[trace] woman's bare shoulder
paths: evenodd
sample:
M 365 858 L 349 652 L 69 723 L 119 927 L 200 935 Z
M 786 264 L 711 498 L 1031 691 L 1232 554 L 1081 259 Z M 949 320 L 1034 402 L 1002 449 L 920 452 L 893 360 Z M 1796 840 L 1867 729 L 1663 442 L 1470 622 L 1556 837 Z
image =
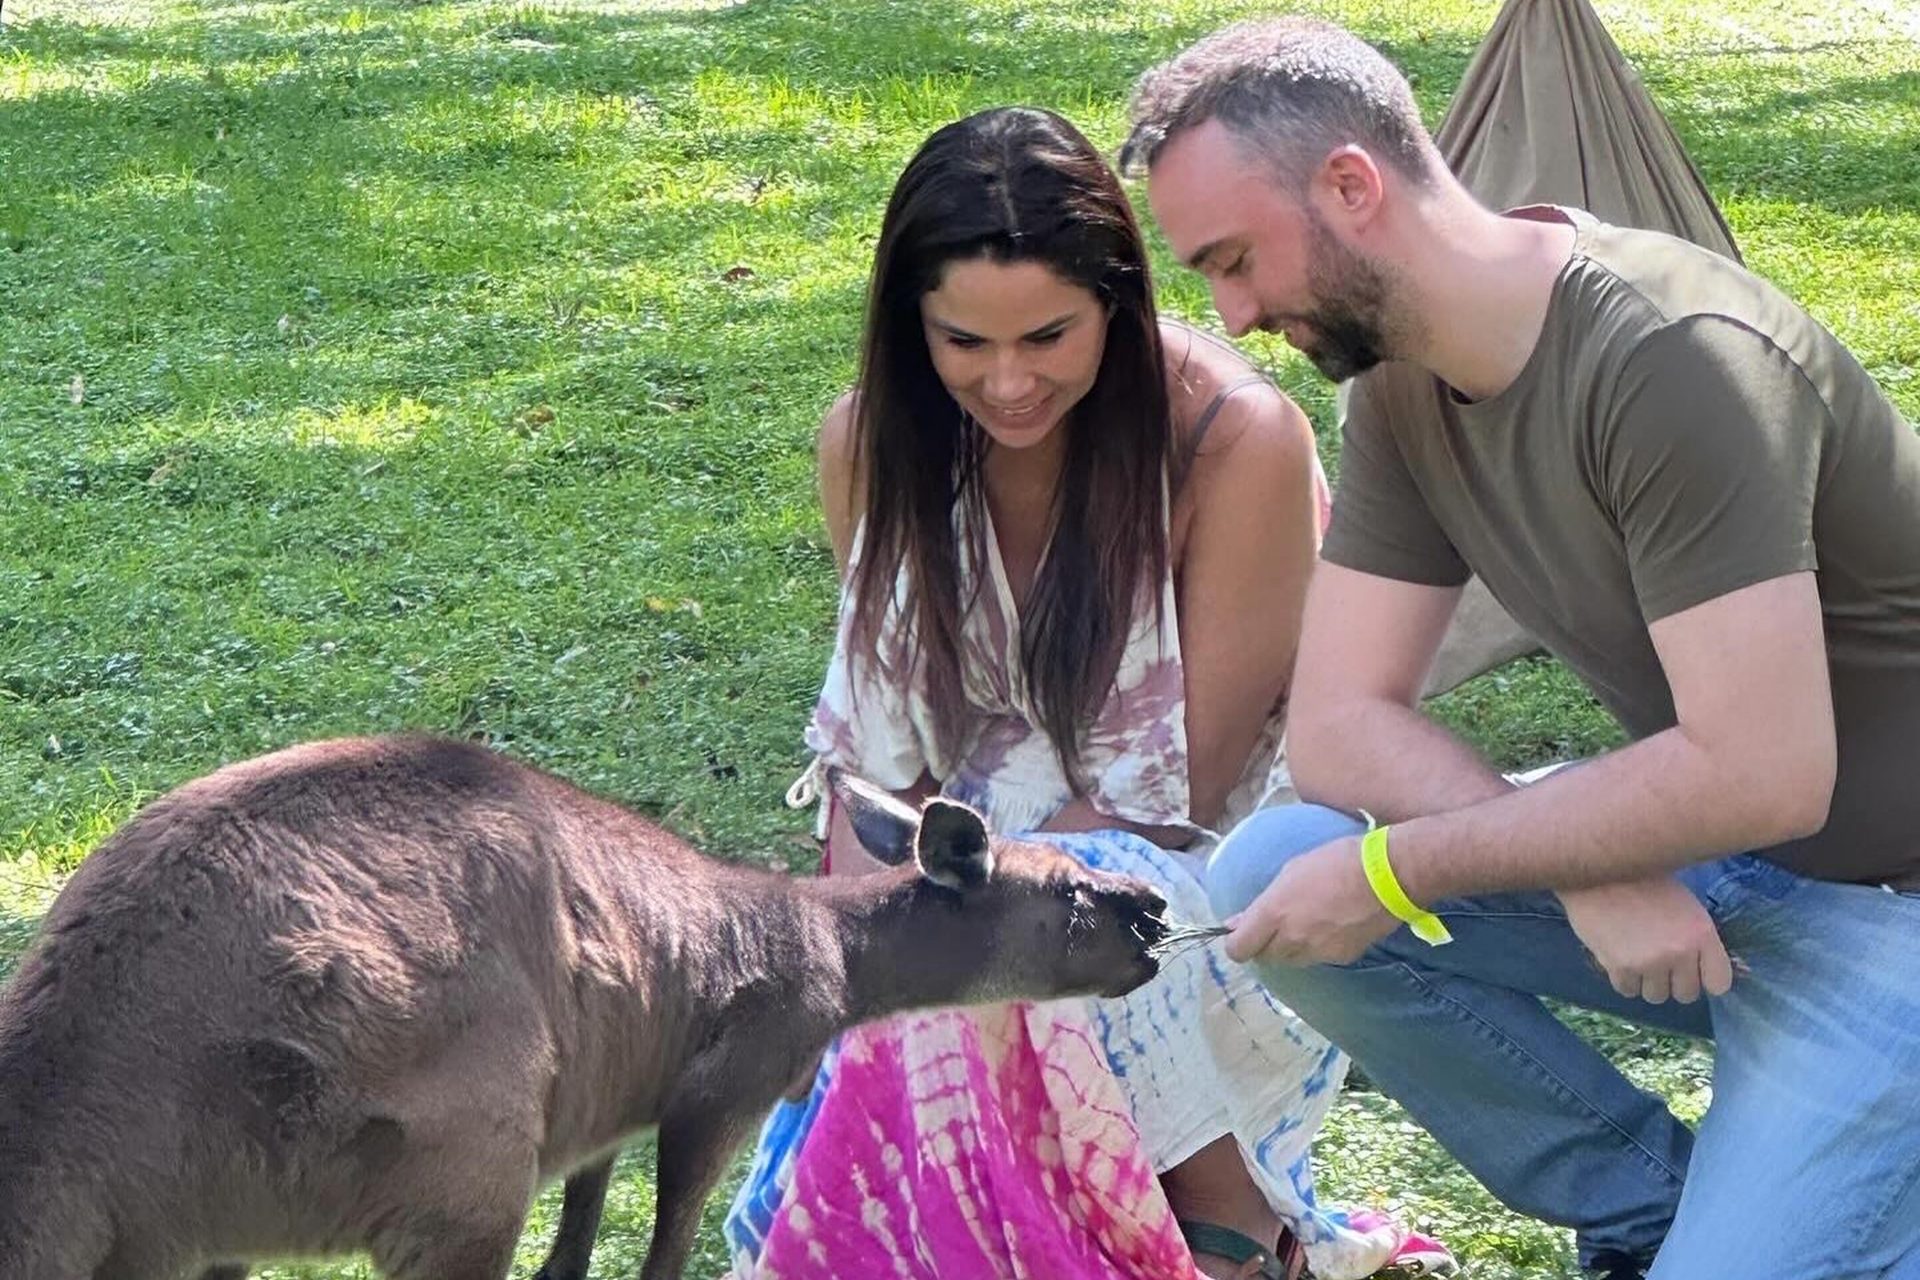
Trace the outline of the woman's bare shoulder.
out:
M 1310 424 L 1295 402 L 1230 344 L 1178 321 L 1161 322 L 1173 413 L 1173 454 L 1176 470 L 1192 483 L 1204 487 L 1225 461 L 1259 458 L 1278 466 L 1290 457 L 1299 462 L 1303 447 L 1310 456 L 1314 444 Z

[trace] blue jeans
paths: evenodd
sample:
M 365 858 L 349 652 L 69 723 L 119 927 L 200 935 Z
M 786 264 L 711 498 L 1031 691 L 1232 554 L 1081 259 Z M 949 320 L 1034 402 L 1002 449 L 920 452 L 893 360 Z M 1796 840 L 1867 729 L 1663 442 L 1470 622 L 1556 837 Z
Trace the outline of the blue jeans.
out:
M 1583 1263 L 1607 1252 L 1653 1258 L 1653 1280 L 1763 1275 L 1808 1280 L 1920 1280 L 1920 895 L 1808 879 L 1751 853 L 1689 867 L 1679 877 L 1708 908 L 1728 949 L 1748 965 L 1728 995 L 1684 1006 L 1622 998 L 1587 958 L 1553 893 L 1502 894 L 1435 904 L 1456 940 L 1432 949 L 1401 928 L 1349 966 L 1257 966 L 1266 987 L 1340 1047 L 1497 1196 L 1515 1210 L 1576 1229 Z M 1551 1014 L 1542 995 L 1716 1042 L 1712 1102 L 1696 1135 Z M 1222 917 L 1245 908 L 1292 857 L 1364 829 L 1352 816 L 1319 806 L 1299 804 L 1259 810 L 1235 829 L 1213 854 L 1206 877 L 1212 904 Z

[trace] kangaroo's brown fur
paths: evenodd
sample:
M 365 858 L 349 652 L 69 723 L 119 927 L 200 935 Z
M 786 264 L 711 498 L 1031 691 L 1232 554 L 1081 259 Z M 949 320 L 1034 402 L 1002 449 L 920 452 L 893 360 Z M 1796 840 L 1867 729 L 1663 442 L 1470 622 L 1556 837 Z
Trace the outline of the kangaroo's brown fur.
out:
M 367 1250 L 393 1280 L 502 1280 L 537 1186 L 579 1170 L 574 1229 L 548 1263 L 550 1276 L 583 1274 L 607 1161 L 636 1131 L 658 1125 L 658 1210 L 645 1278 L 679 1277 L 707 1194 L 749 1129 L 843 1027 L 924 1005 L 1125 992 L 1152 976 L 1163 902 L 1142 883 L 1091 872 L 1046 846 L 988 838 L 972 811 L 934 800 L 920 816 L 856 787 L 850 799 L 864 842 L 913 849 L 919 863 L 865 878 L 799 880 L 712 860 L 636 814 L 478 745 L 428 737 L 314 742 L 225 768 L 156 799 L 88 857 L 50 908 L 37 942 L 0 996 L 0 1280 L 141 1280 L 198 1274 L 237 1278 L 251 1259 Z

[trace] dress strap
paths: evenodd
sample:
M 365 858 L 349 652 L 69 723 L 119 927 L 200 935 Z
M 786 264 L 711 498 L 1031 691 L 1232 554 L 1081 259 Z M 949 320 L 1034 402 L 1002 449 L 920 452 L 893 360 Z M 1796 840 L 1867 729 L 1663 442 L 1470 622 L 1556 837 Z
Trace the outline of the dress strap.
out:
M 1184 447 L 1177 456 L 1171 468 L 1171 491 L 1177 493 L 1182 486 L 1196 458 L 1207 433 L 1227 399 L 1240 389 L 1259 384 L 1271 384 L 1264 374 L 1251 373 L 1231 382 L 1217 392 L 1206 405 L 1197 419 Z

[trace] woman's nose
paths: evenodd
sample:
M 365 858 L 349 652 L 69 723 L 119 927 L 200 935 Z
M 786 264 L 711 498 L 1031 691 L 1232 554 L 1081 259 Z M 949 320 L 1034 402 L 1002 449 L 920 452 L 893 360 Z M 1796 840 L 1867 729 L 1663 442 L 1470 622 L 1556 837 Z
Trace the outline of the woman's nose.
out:
M 987 400 L 998 407 L 1019 407 L 1030 397 L 1037 381 L 1032 370 L 1023 358 L 1014 353 L 997 358 L 989 371 L 984 388 Z

